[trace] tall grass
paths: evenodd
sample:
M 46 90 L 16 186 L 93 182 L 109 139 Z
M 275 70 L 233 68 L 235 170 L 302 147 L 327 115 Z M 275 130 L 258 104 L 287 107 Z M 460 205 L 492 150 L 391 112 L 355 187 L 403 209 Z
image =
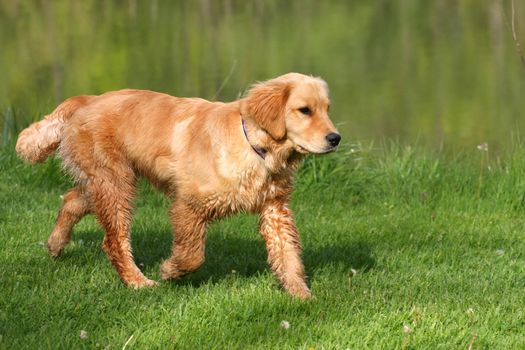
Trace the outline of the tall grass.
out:
M 467 151 L 439 150 L 430 150 L 402 144 L 398 142 L 386 142 L 378 146 L 374 144 L 345 146 L 336 154 L 326 157 L 311 157 L 306 159 L 298 177 L 299 191 L 308 191 L 312 188 L 337 188 L 334 192 L 346 196 L 379 200 L 393 200 L 409 205 L 435 205 L 439 203 L 460 203 L 464 205 L 467 201 L 470 207 L 483 208 L 496 207 L 507 208 L 511 211 L 522 210 L 522 203 L 525 192 L 525 146 L 517 139 L 511 148 L 489 158 L 487 149 L 474 149 Z

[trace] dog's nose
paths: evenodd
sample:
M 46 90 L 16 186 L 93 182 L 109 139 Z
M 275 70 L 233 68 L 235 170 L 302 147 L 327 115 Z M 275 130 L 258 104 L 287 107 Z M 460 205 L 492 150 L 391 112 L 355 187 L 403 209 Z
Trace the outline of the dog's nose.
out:
M 326 136 L 326 138 L 327 142 L 333 147 L 337 146 L 339 143 L 341 139 L 341 137 L 339 134 L 335 133 L 331 133 Z

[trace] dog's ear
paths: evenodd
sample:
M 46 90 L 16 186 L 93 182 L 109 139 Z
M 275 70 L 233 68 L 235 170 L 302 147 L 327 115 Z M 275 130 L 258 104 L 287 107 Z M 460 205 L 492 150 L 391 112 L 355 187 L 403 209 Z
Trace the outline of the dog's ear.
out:
M 272 80 L 266 82 L 260 83 L 251 88 L 246 98 L 246 103 L 245 107 L 247 114 L 254 118 L 261 128 L 268 132 L 273 139 L 280 140 L 284 138 L 286 134 L 285 117 L 285 106 L 290 93 L 290 85 L 284 82 Z

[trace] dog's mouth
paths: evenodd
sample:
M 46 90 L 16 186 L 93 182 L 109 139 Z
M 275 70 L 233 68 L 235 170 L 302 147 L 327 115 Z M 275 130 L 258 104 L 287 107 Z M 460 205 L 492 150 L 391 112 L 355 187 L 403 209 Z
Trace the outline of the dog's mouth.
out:
M 302 154 L 327 154 L 333 152 L 337 149 L 337 146 L 333 147 L 329 147 L 323 150 L 319 151 L 314 151 L 310 150 L 305 147 L 298 144 L 296 144 L 295 149 L 298 152 Z
M 296 145 L 295 150 L 296 148 L 296 151 L 300 153 L 305 154 L 312 153 L 304 147 L 300 145 Z
M 330 147 L 326 150 L 322 152 L 316 154 L 326 154 L 334 152 L 337 148 L 337 146 L 333 147 Z

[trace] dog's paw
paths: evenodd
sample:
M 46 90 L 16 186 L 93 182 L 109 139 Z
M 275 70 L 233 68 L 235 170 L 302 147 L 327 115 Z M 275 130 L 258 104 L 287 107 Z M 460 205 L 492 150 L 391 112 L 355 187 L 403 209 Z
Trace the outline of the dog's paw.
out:
M 128 283 L 128 286 L 134 289 L 138 289 L 152 287 L 157 286 L 159 283 L 155 281 L 144 277 L 144 278 L 139 280 L 133 281 Z
M 66 244 L 60 242 L 49 240 L 47 244 L 47 247 L 49 255 L 54 258 L 58 258 L 60 255 L 63 249 Z
M 311 292 L 304 282 L 296 284 L 285 286 L 285 290 L 291 295 L 302 300 L 310 299 L 312 296 L 311 297 Z
M 181 271 L 176 267 L 174 265 L 170 260 L 165 260 L 160 267 L 160 275 L 163 280 L 174 279 L 176 279 L 183 275 L 182 274 Z
M 304 300 L 310 299 L 312 297 L 311 293 L 309 289 L 305 289 L 296 292 L 292 294 L 293 296 L 298 298 Z

